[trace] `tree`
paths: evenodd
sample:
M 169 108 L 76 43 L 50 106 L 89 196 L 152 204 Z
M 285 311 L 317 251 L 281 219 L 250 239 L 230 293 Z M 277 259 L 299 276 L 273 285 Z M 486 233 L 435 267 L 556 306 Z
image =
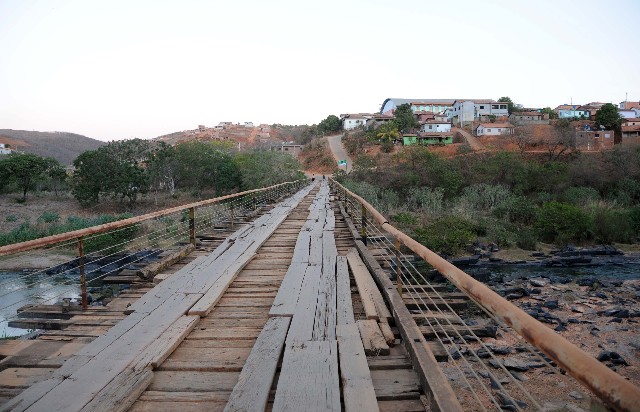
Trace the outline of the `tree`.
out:
M 341 127 L 341 121 L 337 116 L 333 115 L 329 115 L 328 117 L 321 121 L 318 126 L 319 130 L 323 133 L 334 133 L 340 131 Z
M 618 129 L 621 124 L 621 117 L 618 112 L 617 108 L 611 103 L 606 103 L 596 112 L 595 117 L 596 127 L 603 127 L 608 130 L 614 130 Z
M 394 112 L 395 122 L 397 128 L 400 132 L 404 132 L 418 127 L 419 124 L 414 114 L 411 110 L 411 106 L 408 102 L 397 107 Z
M 548 155 L 548 160 L 553 161 L 558 160 L 561 156 L 563 154 L 575 146 L 575 131 L 570 122 L 566 119 L 560 119 L 555 126 L 552 135 L 547 138 L 546 140 L 541 142 L 546 148 Z
M 514 112 L 519 112 L 523 111 L 522 105 L 516 104 L 509 97 L 505 96 L 498 99 L 498 102 L 507 103 L 508 105 L 508 113 L 510 114 Z
M 387 141 L 391 142 L 395 139 L 399 138 L 400 134 L 397 126 L 395 121 L 389 121 L 382 124 L 377 130 L 376 137 L 383 142 Z
M 296 158 L 286 153 L 271 151 L 267 151 L 253 150 L 255 151 L 245 152 L 237 155 L 236 159 L 242 180 L 242 189 L 246 190 L 269 186 L 289 181 L 294 181 L 303 177 L 300 164 Z
M 517 145 L 522 155 L 525 152 L 527 148 L 533 141 L 533 132 L 531 126 L 517 126 L 512 137 L 512 141 Z
M 22 201 L 26 201 L 27 191 L 32 190 L 35 186 L 36 182 L 44 177 L 48 164 L 47 160 L 34 154 L 26 153 L 14 153 L 9 155 L 6 159 L 0 161 L 0 179 L 16 183 L 23 193 Z
M 557 119 L 558 117 L 558 113 L 557 113 L 552 109 L 550 107 L 546 107 L 540 110 L 542 114 L 547 114 L 549 117 L 549 119 Z
M 198 192 L 205 189 L 213 189 L 217 196 L 239 189 L 241 182 L 241 176 L 237 165 L 231 153 L 231 146 L 225 143 L 213 142 L 190 141 L 176 146 L 176 160 L 177 164 L 176 179 L 176 185 L 183 188 L 190 188 Z
M 114 141 L 94 151 L 83 152 L 74 162 L 75 170 L 73 179 L 72 192 L 75 198 L 84 206 L 99 202 L 101 195 L 110 194 L 114 197 L 128 198 L 130 204 L 134 204 L 139 193 L 144 193 L 148 190 L 149 176 L 146 166 L 149 162 L 150 150 L 150 142 L 139 139 Z
M 67 178 L 67 173 L 65 167 L 61 164 L 54 158 L 46 158 L 47 166 L 46 173 L 50 180 L 56 196 L 58 196 L 58 190 L 60 189 Z

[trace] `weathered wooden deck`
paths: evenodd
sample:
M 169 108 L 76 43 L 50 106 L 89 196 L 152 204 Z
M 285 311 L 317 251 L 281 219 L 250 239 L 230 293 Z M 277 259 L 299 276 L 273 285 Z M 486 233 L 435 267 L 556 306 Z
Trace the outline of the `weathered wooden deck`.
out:
M 381 293 L 356 248 L 354 236 L 336 204 L 330 201 L 327 185 L 323 183 L 318 187 L 308 187 L 229 236 L 213 251 L 200 248 L 193 256 L 172 268 L 174 272 L 156 286 L 138 288 L 107 306 L 69 319 L 73 324 L 44 338 L 53 355 L 40 358 L 36 374 L 18 379 L 28 369 L 8 368 L 0 372 L 0 385 L 13 373 L 14 387 L 4 386 L 1 410 L 58 411 L 102 410 L 163 411 L 221 410 L 230 411 L 286 410 L 409 411 L 429 410 L 429 401 L 422 381 L 425 365 L 421 364 L 426 352 L 438 359 L 447 359 L 443 346 L 417 338 L 403 339 L 421 333 L 405 306 L 398 312 Z M 0 347 L 0 354 L 15 359 L 20 350 L 28 352 L 28 341 L 15 341 Z M 369 265 L 376 260 L 369 254 Z

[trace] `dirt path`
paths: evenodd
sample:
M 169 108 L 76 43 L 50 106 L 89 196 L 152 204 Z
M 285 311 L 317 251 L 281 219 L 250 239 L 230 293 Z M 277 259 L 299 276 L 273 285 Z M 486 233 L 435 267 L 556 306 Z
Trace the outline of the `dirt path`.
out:
M 346 171 L 349 172 L 352 170 L 353 166 L 352 160 L 347 153 L 343 145 L 341 140 L 344 135 L 336 135 L 332 136 L 327 136 L 326 138 L 329 143 L 330 148 L 336 161 L 341 160 L 347 160 L 347 166 Z
M 466 141 L 471 147 L 474 151 L 482 151 L 486 150 L 486 149 L 482 143 L 480 143 L 478 139 L 474 136 L 464 130 L 459 128 L 453 127 L 451 131 L 458 132 L 464 137 Z

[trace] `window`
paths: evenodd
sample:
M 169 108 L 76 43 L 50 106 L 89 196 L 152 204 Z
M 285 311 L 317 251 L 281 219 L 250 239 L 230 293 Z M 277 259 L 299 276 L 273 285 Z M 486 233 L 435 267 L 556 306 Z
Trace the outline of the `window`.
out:
M 599 133 L 596 133 L 595 136 L 595 138 L 599 138 Z
M 500 128 L 499 127 L 497 131 L 499 132 L 502 132 L 502 129 Z
M 507 109 L 507 105 L 500 105 L 500 109 Z
M 610 138 L 610 134 L 608 133 L 606 133 L 605 136 L 605 138 Z
M 429 129 L 432 129 L 432 125 L 429 125 Z
M 492 105 L 492 109 L 499 109 L 499 105 Z
M 491 129 L 489 128 L 485 130 L 488 132 L 491 132 Z
M 484 105 L 479 106 L 480 109 L 483 110 L 484 109 Z

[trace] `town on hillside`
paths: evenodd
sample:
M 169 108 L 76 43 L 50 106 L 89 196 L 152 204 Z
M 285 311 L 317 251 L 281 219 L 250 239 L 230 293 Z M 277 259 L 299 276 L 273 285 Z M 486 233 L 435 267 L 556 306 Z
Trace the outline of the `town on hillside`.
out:
M 378 113 L 346 113 L 340 115 L 344 131 L 377 130 L 392 120 L 396 121 L 396 130 L 391 133 L 393 144 L 448 145 L 458 143 L 466 143 L 473 146 L 473 141 L 479 141 L 479 144 L 491 142 L 492 146 L 504 149 L 514 144 L 522 151 L 535 151 L 537 146 L 547 145 L 551 140 L 579 151 L 598 151 L 612 148 L 615 144 L 626 145 L 637 145 L 640 141 L 640 101 L 622 101 L 617 106 L 610 103 L 593 102 L 586 104 L 564 104 L 553 108 L 527 108 L 513 102 L 507 96 L 496 100 L 490 99 L 430 99 L 385 98 Z M 407 126 L 407 122 L 397 122 L 398 112 L 411 113 L 416 120 Z M 387 130 L 378 137 L 384 138 Z

